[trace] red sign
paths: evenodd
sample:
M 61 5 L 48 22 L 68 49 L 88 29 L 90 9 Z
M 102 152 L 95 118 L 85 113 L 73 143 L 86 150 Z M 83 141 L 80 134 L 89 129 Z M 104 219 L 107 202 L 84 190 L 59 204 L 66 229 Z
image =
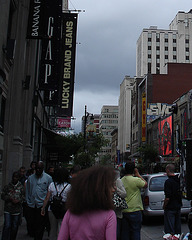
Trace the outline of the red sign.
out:
M 70 128 L 71 126 L 71 120 L 72 119 L 68 118 L 63 119 L 65 118 L 59 118 L 58 121 L 58 127 L 65 128 Z

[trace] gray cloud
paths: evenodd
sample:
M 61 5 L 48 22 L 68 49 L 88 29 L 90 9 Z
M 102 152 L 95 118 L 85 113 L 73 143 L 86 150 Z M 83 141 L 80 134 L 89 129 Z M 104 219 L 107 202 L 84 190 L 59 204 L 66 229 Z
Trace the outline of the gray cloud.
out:
M 85 10 L 85 13 L 80 13 L 78 19 L 78 25 L 77 42 L 81 44 L 77 44 L 76 65 L 75 90 L 74 97 L 74 116 L 76 119 L 73 124 L 76 131 L 79 131 L 81 118 L 84 113 L 84 105 L 88 105 L 88 110 L 92 113 L 100 113 L 102 105 L 113 104 L 118 104 L 119 91 L 119 87 L 125 75 L 134 76 L 136 67 L 136 43 L 143 29 L 152 26 L 156 26 L 163 29 L 168 29 L 170 21 L 174 18 L 178 11 L 183 11 L 188 12 L 191 7 L 190 1 L 186 0 L 144 0 L 122 0 L 118 1 L 112 0 L 99 0 L 95 1 L 91 0 L 70 0 L 69 3 L 70 8 L 74 9 L 73 6 L 77 9 Z

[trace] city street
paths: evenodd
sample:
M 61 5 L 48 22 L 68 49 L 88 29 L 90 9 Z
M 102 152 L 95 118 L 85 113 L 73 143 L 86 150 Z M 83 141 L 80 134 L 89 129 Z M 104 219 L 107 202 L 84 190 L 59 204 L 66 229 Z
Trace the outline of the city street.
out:
M 141 240 L 162 240 L 163 232 L 163 219 L 161 218 L 153 218 L 148 222 L 143 224 L 141 234 Z M 17 239 L 19 240 L 23 239 L 27 240 L 31 240 L 32 238 L 29 237 L 26 232 L 26 225 L 24 217 L 23 220 L 18 232 Z M 182 219 L 182 231 L 185 235 L 188 231 L 188 227 L 186 222 L 185 219 Z M 48 235 L 46 231 L 45 231 L 43 240 L 48 240 Z M 1 237 L 2 227 L 1 225 L 0 231 L 0 235 Z
M 163 222 L 163 218 L 151 218 L 148 222 L 143 224 L 142 229 L 141 240 L 158 240 L 163 239 L 162 236 L 164 235 L 163 232 L 164 227 Z M 182 218 L 182 231 L 185 235 L 188 231 L 188 228 L 187 223 L 185 219 L 186 218 Z

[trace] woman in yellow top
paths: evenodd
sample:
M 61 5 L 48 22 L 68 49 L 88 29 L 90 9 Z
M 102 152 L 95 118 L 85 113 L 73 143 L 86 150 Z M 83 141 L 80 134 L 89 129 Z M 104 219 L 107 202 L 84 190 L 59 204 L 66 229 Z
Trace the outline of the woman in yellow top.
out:
M 128 205 L 128 209 L 123 210 L 123 214 L 122 233 L 122 240 L 140 240 L 140 234 L 142 222 L 142 213 L 143 207 L 140 190 L 142 188 L 146 188 L 147 186 L 147 182 L 143 179 L 139 173 L 137 168 L 135 168 L 135 164 L 132 162 L 128 162 L 125 166 L 125 176 L 121 179 L 125 188 L 127 195 L 125 199 Z

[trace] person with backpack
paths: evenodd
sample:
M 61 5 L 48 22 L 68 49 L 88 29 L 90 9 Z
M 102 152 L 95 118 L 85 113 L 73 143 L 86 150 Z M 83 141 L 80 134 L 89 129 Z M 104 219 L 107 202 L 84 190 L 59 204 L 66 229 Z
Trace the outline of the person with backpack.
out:
M 56 240 L 60 227 L 63 218 L 66 211 L 66 207 L 65 204 L 67 199 L 67 195 L 71 188 L 71 186 L 69 183 L 69 173 L 67 169 L 65 168 L 59 168 L 55 170 L 53 177 L 53 181 L 49 186 L 46 198 L 45 198 L 41 212 L 42 216 L 44 216 L 46 207 L 49 202 L 48 211 L 49 219 L 51 228 L 50 229 L 49 240 Z

